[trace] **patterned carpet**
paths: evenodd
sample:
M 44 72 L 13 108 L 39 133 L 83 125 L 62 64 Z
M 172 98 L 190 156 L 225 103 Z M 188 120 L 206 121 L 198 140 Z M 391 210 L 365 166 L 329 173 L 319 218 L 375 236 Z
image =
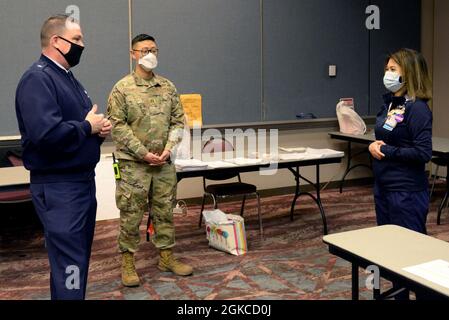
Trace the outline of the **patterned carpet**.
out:
M 294 222 L 289 221 L 289 211 L 293 195 L 262 198 L 265 237 L 262 241 L 258 233 L 258 224 L 254 201 L 248 201 L 245 215 L 249 252 L 244 257 L 237 257 L 209 248 L 204 229 L 197 229 L 199 206 L 190 206 L 187 216 L 176 216 L 177 244 L 175 251 L 182 261 L 192 264 L 196 271 L 192 277 L 183 278 L 160 272 L 156 269 L 157 253 L 151 244 L 145 241 L 145 225 L 142 223 L 142 241 L 137 257 L 137 269 L 143 284 L 137 288 L 123 288 L 120 279 L 120 258 L 116 248 L 118 220 L 97 222 L 89 275 L 88 299 L 98 300 L 107 299 L 195 300 L 234 299 L 248 300 L 259 299 L 285 300 L 304 299 L 351 299 L 351 271 L 349 263 L 329 254 L 327 248 L 322 242 L 322 225 L 319 213 L 314 203 L 307 197 L 298 199 Z M 39 224 L 29 208 L 23 207 L 21 211 L 3 205 L 0 210 L 3 221 L 0 228 L 0 300 L 19 299 L 49 299 L 49 270 L 47 257 Z M 328 221 L 329 232 L 333 233 L 375 226 L 375 217 L 371 186 L 346 188 L 342 196 L 337 190 L 324 191 L 322 198 Z M 443 193 L 443 186 L 439 185 L 433 201 L 428 223 L 429 234 L 449 242 L 449 216 L 445 211 L 442 226 L 436 226 L 436 208 Z M 240 201 L 222 203 L 220 208 L 227 213 L 239 213 Z M 363 285 L 366 276 L 361 269 L 361 299 L 371 299 L 372 295 Z M 387 289 L 389 284 L 384 280 L 383 285 Z

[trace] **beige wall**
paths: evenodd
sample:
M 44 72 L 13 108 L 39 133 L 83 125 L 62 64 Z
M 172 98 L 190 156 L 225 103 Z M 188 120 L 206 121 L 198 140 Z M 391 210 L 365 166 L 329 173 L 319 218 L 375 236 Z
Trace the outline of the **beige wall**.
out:
M 434 43 L 434 70 L 433 74 L 434 88 L 434 99 L 433 103 L 434 107 L 434 135 L 436 136 L 449 137 L 449 54 L 449 1 L 445 0 L 435 0 Z
M 435 0 L 422 0 L 422 29 L 421 40 L 422 52 L 428 64 L 429 69 L 433 71 L 434 39 L 434 10 Z

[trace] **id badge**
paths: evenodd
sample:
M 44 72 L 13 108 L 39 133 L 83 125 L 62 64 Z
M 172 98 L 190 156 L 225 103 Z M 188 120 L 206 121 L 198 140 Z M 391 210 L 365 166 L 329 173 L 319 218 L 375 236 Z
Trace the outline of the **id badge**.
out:
M 390 131 L 390 132 L 394 130 L 394 129 L 397 125 L 397 122 L 394 116 L 393 117 L 389 117 L 386 121 L 383 127 L 385 130 Z

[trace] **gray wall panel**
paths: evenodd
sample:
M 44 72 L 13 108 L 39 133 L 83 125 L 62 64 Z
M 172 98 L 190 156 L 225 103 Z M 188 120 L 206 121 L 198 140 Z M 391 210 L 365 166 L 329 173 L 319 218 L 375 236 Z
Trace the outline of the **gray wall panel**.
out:
M 77 5 L 80 10 L 80 16 L 86 47 L 80 65 L 73 69 L 75 76 L 81 81 L 88 91 L 93 101 L 104 111 L 108 95 L 115 82 L 129 72 L 128 37 L 128 6 L 127 1 L 121 0 L 39 0 L 35 1 L 23 0 L 0 0 L 0 40 L 3 45 L 0 54 L 0 64 L 2 68 L 2 74 L 0 78 L 0 135 L 14 135 L 19 133 L 15 116 L 14 103 L 15 92 L 19 79 L 27 68 L 40 57 L 40 29 L 44 20 L 53 14 L 64 13 L 68 5 Z
M 151 0 L 133 0 L 133 34 L 148 33 L 156 37 L 161 50 L 158 72 L 175 83 L 180 93 L 202 93 L 204 124 L 235 123 L 269 120 L 294 120 L 296 114 L 313 112 L 320 117 L 335 117 L 335 105 L 340 97 L 355 97 L 357 111 L 363 115 L 376 113 L 381 103 L 381 96 L 385 91 L 382 82 L 384 57 L 387 52 L 403 47 L 420 48 L 420 0 L 264 0 L 264 97 L 266 114 L 262 113 L 261 89 L 260 0 Z M 21 75 L 38 57 L 40 52 L 39 33 L 43 20 L 51 14 L 64 12 L 68 5 L 78 5 L 81 11 L 81 22 L 86 39 L 87 48 L 80 65 L 73 70 L 89 92 L 94 102 L 104 111 L 107 97 L 113 85 L 129 72 L 128 40 L 128 0 L 0 0 L 0 40 L 3 45 L 0 54 L 2 73 L 0 80 L 0 135 L 18 135 L 14 106 L 15 89 Z M 381 30 L 369 32 L 365 27 L 365 8 L 372 3 L 381 7 Z M 337 64 L 337 78 L 328 78 L 328 64 Z
M 317 117 L 335 117 L 335 107 L 340 97 L 355 97 L 357 111 L 362 114 L 366 114 L 368 110 L 368 31 L 365 26 L 365 10 L 369 1 L 353 0 L 265 0 L 264 12 L 265 86 L 265 104 L 267 112 L 267 120 L 295 120 L 296 114 L 313 112 Z M 337 64 L 337 78 L 328 77 L 328 64 Z
M 383 103 L 381 96 L 387 92 L 383 84 L 384 66 L 387 55 L 401 48 L 408 48 L 420 50 L 421 44 L 421 0 L 372 0 L 371 3 L 378 6 L 380 10 L 381 20 L 380 30 L 374 30 L 370 32 L 370 97 L 370 114 L 374 115 L 378 113 Z
M 187 1 L 171 0 L 133 0 L 133 24 L 134 34 L 147 33 L 155 37 L 160 48 L 160 65 L 156 71 L 174 82 L 180 93 L 200 93 L 203 97 L 203 118 L 205 124 L 210 124 L 261 121 L 260 56 L 260 11 L 259 0 L 191 0 Z

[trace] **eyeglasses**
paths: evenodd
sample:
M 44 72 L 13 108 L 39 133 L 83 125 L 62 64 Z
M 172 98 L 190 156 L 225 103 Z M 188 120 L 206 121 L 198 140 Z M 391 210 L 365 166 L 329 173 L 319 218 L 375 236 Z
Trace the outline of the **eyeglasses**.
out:
M 140 50 L 133 49 L 132 51 L 135 51 L 140 52 L 142 56 L 145 56 L 149 54 L 150 52 L 154 54 L 154 55 L 158 55 L 159 51 L 159 49 L 155 48 L 149 49 L 145 48 Z

